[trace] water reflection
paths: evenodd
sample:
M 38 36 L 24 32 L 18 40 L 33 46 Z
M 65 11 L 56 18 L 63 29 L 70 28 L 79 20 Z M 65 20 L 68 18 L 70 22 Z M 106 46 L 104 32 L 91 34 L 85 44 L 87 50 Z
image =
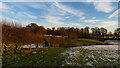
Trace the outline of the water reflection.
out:
M 106 40 L 104 41 L 112 44 L 120 44 L 120 40 Z

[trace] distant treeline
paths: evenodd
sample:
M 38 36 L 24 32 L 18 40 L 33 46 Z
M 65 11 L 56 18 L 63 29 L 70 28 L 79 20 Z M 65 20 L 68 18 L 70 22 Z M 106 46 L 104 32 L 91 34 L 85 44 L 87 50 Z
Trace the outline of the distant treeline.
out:
M 6 44 L 11 44 L 15 46 L 16 48 L 23 45 L 28 44 L 36 44 L 36 48 L 37 47 L 39 46 L 37 45 L 44 44 L 48 46 L 56 47 L 68 45 L 71 46 L 69 45 L 74 45 L 74 43 L 72 43 L 72 39 L 81 38 L 86 38 L 99 39 L 110 38 L 117 39 L 115 38 L 120 38 L 120 28 L 117 28 L 114 32 L 114 33 L 106 31 L 108 30 L 104 28 L 100 28 L 98 27 L 92 28 L 90 29 L 87 25 L 85 28 L 78 29 L 80 28 L 68 27 L 61 27 L 57 28 L 53 27 L 52 29 L 49 28 L 45 29 L 44 26 L 39 26 L 35 23 L 31 23 L 27 25 L 25 26 L 27 27 L 20 27 L 22 26 L 17 27 L 15 24 L 14 26 L 8 25 L 3 23 L 2 26 L 2 42 Z M 91 30 L 91 33 L 90 31 Z

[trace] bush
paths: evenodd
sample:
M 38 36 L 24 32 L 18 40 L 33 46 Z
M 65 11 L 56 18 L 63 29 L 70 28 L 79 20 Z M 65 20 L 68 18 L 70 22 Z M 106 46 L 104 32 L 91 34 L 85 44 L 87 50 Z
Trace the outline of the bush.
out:
M 75 46 L 75 41 L 69 39 L 67 40 L 62 40 L 60 44 L 61 47 L 70 47 Z

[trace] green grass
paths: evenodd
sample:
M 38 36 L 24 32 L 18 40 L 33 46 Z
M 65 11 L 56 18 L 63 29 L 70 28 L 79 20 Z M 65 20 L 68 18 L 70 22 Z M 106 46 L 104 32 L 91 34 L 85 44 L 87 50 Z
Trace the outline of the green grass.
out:
M 50 66 L 54 67 L 57 66 L 61 66 L 65 58 L 65 56 L 62 56 L 61 53 L 67 49 L 63 48 L 47 48 L 47 50 L 40 50 L 38 54 L 29 54 L 21 53 L 13 54 L 3 55 L 3 58 L 2 63 L 3 61 L 3 66 Z
M 89 39 L 75 39 L 74 42 L 75 42 L 75 46 L 81 46 L 94 45 L 99 45 L 110 44 L 108 43 L 107 43 L 100 41 Z
M 29 66 L 31 67 L 36 66 L 41 66 L 39 67 L 46 66 L 51 67 L 53 68 L 57 66 L 58 67 L 63 66 L 61 65 L 68 66 L 113 66 L 117 67 L 118 65 L 118 60 L 119 60 L 118 58 L 110 57 L 106 57 L 107 54 L 109 56 L 114 55 L 112 56 L 117 55 L 117 52 L 119 51 L 105 51 L 101 50 L 103 51 L 98 50 L 94 51 L 81 48 L 77 49 L 70 49 L 62 48 L 58 47 L 60 48 L 47 48 L 47 50 L 40 50 L 38 54 L 29 54 L 21 53 L 11 54 L 3 55 L 3 61 L 2 59 L 3 65 L 4 66 Z M 75 54 L 77 55 L 75 55 L 74 56 L 75 52 L 80 52 Z M 113 61 L 108 61 L 111 60 Z M 69 62 L 70 64 L 67 63 Z
M 106 55 L 104 54 L 105 52 L 108 56 L 109 54 L 112 55 L 112 52 L 106 51 L 103 52 L 102 50 L 99 54 L 97 51 L 92 51 L 85 49 L 80 48 L 78 51 L 81 53 L 77 54 L 79 56 L 76 56 L 68 58 L 68 56 L 72 56 L 68 53 L 64 53 L 64 55 L 60 53 L 66 52 L 64 51 L 68 48 L 56 47 L 57 48 L 48 47 L 50 48 L 46 48 L 46 50 L 41 50 L 37 51 L 40 53 L 35 54 L 21 53 L 11 54 L 3 55 L 2 58 L 3 56 L 2 63 L 3 65 L 1 66 L 32 66 L 30 67 L 35 66 L 40 66 L 40 67 L 44 66 L 48 66 L 52 67 L 52 68 L 57 66 L 58 67 L 64 64 L 64 66 L 77 66 L 75 65 L 87 66 L 87 63 L 89 63 L 95 66 L 104 65 L 112 65 L 117 66 L 117 62 L 116 64 L 117 60 L 116 58 L 109 58 L 111 60 L 116 60 L 116 61 L 109 61 L 108 58 L 104 57 L 103 55 Z M 103 44 L 107 44 L 103 42 L 90 39 L 74 39 L 76 40 L 71 40 L 74 42 L 75 46 L 85 46 L 90 45 Z M 91 55 L 95 56 L 95 58 L 91 58 L 87 55 Z M 66 61 L 70 62 L 71 63 L 73 64 L 67 64 Z M 100 57 L 104 58 L 106 60 L 101 59 Z M 28 50 L 26 49 L 21 49 L 24 50 Z M 117 52 L 116 50 L 115 52 Z

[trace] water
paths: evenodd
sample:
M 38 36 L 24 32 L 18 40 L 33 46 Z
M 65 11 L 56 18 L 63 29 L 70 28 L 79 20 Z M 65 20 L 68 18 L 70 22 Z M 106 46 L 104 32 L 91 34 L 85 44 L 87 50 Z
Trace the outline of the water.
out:
M 120 40 L 106 40 L 103 42 L 108 42 L 108 43 L 120 45 Z

